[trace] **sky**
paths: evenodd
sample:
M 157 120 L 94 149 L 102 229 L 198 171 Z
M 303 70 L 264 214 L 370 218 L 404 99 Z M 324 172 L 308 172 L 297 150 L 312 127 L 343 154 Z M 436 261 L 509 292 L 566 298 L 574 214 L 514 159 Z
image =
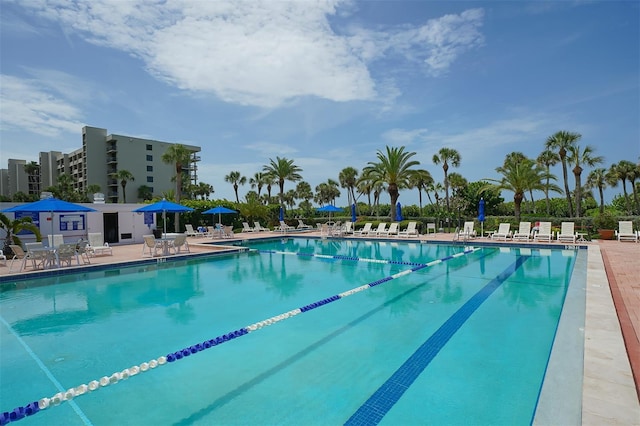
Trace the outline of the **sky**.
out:
M 621 160 L 640 161 L 640 3 L 636 1 L 362 1 L 322 0 L 286 1 L 99 0 L 0 0 L 0 168 L 6 168 L 9 157 L 37 162 L 39 151 L 70 152 L 81 147 L 81 130 L 84 125 L 105 128 L 111 133 L 200 146 L 199 180 L 215 187 L 214 199 L 236 200 L 233 189 L 223 178 L 234 170 L 249 178 L 278 156 L 293 160 L 312 189 L 349 166 L 361 170 L 388 146 L 404 146 L 439 183 L 443 179 L 442 165 L 434 165 L 432 158 L 442 147 L 455 148 L 461 155 L 460 167 L 449 169 L 472 181 L 494 177 L 506 154 L 517 150 L 534 159 L 543 149 L 547 137 L 562 129 L 582 134 L 580 146 L 592 145 L 607 167 Z M 399 201 L 405 204 L 418 204 L 417 190 L 401 190 Z M 247 184 L 239 188 L 241 198 L 252 188 Z M 347 205 L 346 189 L 336 204 Z M 607 201 L 622 189 L 607 190 Z M 552 168 L 562 186 L 560 166 Z M 285 191 L 294 188 L 296 183 L 286 182 Z M 388 194 L 380 202 L 389 203 Z

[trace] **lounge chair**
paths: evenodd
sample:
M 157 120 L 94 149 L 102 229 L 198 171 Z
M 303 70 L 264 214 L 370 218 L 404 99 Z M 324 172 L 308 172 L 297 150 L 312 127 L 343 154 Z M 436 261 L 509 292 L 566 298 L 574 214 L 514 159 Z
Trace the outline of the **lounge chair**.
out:
M 510 229 L 510 223 L 500 223 L 499 226 L 498 230 L 491 235 L 491 239 L 497 240 L 501 240 L 506 241 L 507 239 L 512 237 L 512 233 Z
M 615 231 L 615 234 L 618 241 L 628 241 L 639 242 L 639 231 L 633 231 L 633 221 L 619 221 L 618 230 Z
M 540 222 L 539 228 L 537 232 L 535 233 L 534 237 L 534 241 L 542 241 L 551 242 L 553 238 L 551 227 L 551 222 Z
M 225 238 L 232 238 L 234 237 L 233 226 L 229 225 L 223 225 L 222 232 L 222 237 Z
M 62 244 L 64 244 L 64 239 L 62 234 L 54 234 L 52 235 L 48 235 L 48 243 L 49 247 L 56 248 Z
M 379 223 L 377 228 L 376 229 L 372 229 L 366 234 L 369 236 L 378 236 L 385 232 L 387 224 L 384 222 L 380 222 L 382 223 Z
M 400 223 L 394 222 L 390 224 L 389 228 L 379 232 L 377 236 L 398 236 L 399 228 L 399 224 Z
M 33 267 L 35 268 L 35 264 L 28 254 L 24 251 L 22 247 L 18 245 L 9 245 L 9 246 L 14 254 L 9 267 L 9 272 L 11 272 L 13 265 L 16 260 L 20 260 L 20 271 L 24 270 L 26 266 L 27 261 L 31 261 L 33 263 Z
M 312 229 L 312 226 L 306 224 L 300 219 L 298 219 L 298 222 L 297 229 Z
M 254 232 L 254 228 L 251 227 L 248 222 L 242 222 L 243 226 L 243 228 L 241 232 Z
M 188 236 L 198 237 L 203 236 L 203 233 L 194 230 L 193 225 L 189 224 L 185 224 L 185 230 L 186 228 L 185 234 Z
M 280 222 L 279 220 L 279 225 L 277 229 L 278 230 L 282 232 L 287 232 L 287 231 L 295 229 L 294 227 L 290 226 L 287 224 L 282 220 Z
M 465 221 L 463 228 L 459 231 L 458 236 L 459 237 L 474 238 L 476 237 L 476 232 L 474 229 L 474 222 L 472 221 Z
M 113 255 L 112 249 L 107 242 L 104 242 L 103 233 L 88 233 L 88 245 L 87 249 L 89 253 L 93 256 L 102 255 Z
M 574 222 L 561 222 L 561 231 L 557 234 L 556 238 L 558 242 L 571 243 L 575 243 L 577 238 L 577 234 L 575 233 L 574 226 Z
M 2 261 L 5 266 L 6 264 L 7 259 L 2 250 L 0 250 L 0 261 Z
M 260 223 L 258 221 L 254 221 L 254 230 L 257 232 L 267 232 L 270 230 L 267 228 L 262 227 Z
M 184 249 L 185 252 L 190 252 L 190 251 L 187 239 L 187 234 L 181 234 L 176 236 L 173 240 L 169 242 L 169 249 L 173 251 L 175 255 L 179 253 Z
M 410 222 L 409 222 L 406 229 L 404 230 L 399 230 L 398 232 L 398 236 L 405 236 L 410 237 L 414 236 L 417 237 L 418 235 L 417 226 L 417 222 L 413 221 L 412 221 Z
M 143 235 L 144 242 L 143 247 L 143 257 L 148 250 L 150 257 L 156 256 L 159 252 L 162 254 L 164 246 L 162 241 L 159 241 L 155 239 L 154 235 Z
M 345 222 L 341 229 L 341 233 L 345 235 L 353 234 L 354 230 L 353 229 L 353 222 L 352 222 L 348 221 L 350 222 Z
M 434 235 L 434 237 L 437 232 L 436 225 L 435 223 L 427 223 L 426 230 L 426 235 L 429 235 L 429 233 L 433 232 Z M 416 234 L 417 236 L 417 233 Z
M 519 228 L 518 231 L 514 232 L 512 238 L 514 241 L 519 240 L 529 241 L 531 238 L 531 222 L 520 222 Z
M 372 223 L 370 222 L 366 222 L 363 228 L 356 230 L 353 231 L 354 236 L 357 235 L 361 235 L 359 236 L 366 235 L 370 232 L 372 227 Z

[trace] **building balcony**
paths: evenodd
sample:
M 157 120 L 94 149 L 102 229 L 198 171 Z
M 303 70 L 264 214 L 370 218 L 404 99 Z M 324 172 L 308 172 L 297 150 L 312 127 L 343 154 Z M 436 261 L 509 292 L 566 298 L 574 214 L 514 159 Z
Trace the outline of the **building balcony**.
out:
M 117 157 L 113 156 L 111 157 L 107 157 L 107 164 L 116 164 L 117 162 Z

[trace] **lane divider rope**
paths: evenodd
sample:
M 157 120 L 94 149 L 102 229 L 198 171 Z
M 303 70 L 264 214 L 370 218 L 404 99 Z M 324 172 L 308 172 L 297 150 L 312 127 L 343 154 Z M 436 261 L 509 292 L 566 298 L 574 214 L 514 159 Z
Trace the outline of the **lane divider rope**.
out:
M 406 262 L 389 260 L 364 258 L 355 257 L 340 255 L 326 255 L 310 253 L 303 253 L 283 251 L 269 250 L 256 250 L 260 253 L 265 254 L 275 254 L 292 255 L 302 257 L 313 257 L 325 259 L 343 260 L 365 262 L 371 263 L 386 264 L 393 264 L 413 266 L 418 266 L 423 265 L 422 263 Z
M 411 268 L 338 294 L 269 318 L 180 350 L 125 369 L 78 386 L 70 388 L 65 391 L 57 393 L 50 398 L 46 397 L 6 412 L 0 413 L 0 426 L 31 416 L 52 406 L 57 406 L 66 401 L 71 401 L 75 398 L 108 386 L 113 385 L 142 373 L 150 371 L 156 368 L 182 359 L 199 352 L 229 341 L 278 322 L 325 305 L 419 270 L 456 258 L 473 253 L 481 248 L 470 247 L 461 252 L 423 264 L 417 264 Z M 276 252 L 280 254 L 296 254 L 289 252 Z M 381 263 L 389 263 L 392 261 L 382 261 Z

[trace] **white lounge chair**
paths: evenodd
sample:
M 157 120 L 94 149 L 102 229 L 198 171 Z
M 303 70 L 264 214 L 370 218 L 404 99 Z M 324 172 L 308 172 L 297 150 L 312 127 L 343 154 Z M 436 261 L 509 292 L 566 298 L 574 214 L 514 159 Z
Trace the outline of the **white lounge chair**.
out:
M 283 221 L 279 221 L 279 225 L 277 229 L 278 230 L 282 232 L 287 232 L 287 231 L 295 229 L 295 228 L 287 224 Z
M 190 251 L 187 239 L 187 234 L 182 234 L 176 236 L 173 240 L 169 242 L 169 249 L 173 251 L 175 255 L 179 253 L 183 250 L 186 252 L 190 252 Z
M 362 228 L 358 230 L 354 230 L 353 234 L 361 236 L 366 235 L 370 232 L 372 227 L 372 223 L 370 222 L 366 222 L 363 228 Z
M 241 232 L 254 232 L 254 228 L 251 227 L 248 222 L 242 222 L 243 226 L 243 228 Z
M 193 225 L 189 224 L 185 224 L 186 234 L 188 236 L 200 237 L 204 234 L 195 230 L 194 231 Z
M 89 253 L 93 256 L 102 255 L 113 255 L 112 249 L 107 242 L 104 242 L 103 233 L 88 233 L 88 244 L 87 249 Z
M 618 241 L 628 241 L 639 242 L 639 231 L 633 231 L 633 221 L 619 221 L 618 230 L 615 231 L 615 234 Z
M 460 231 L 459 229 L 458 237 L 475 238 L 476 236 L 476 232 L 474 229 L 474 222 L 472 221 L 466 221 L 463 227 Z
M 144 242 L 143 245 L 143 251 L 142 255 L 144 256 L 147 251 L 150 257 L 156 256 L 159 251 L 161 255 L 163 251 L 163 242 L 155 239 L 154 235 L 143 235 Z
M 542 241 L 551 242 L 553 238 L 551 227 L 551 222 L 540 222 L 539 228 L 537 232 L 535 233 L 534 237 L 534 241 Z
M 405 230 L 401 230 L 398 232 L 398 236 L 402 236 L 413 237 L 413 236 L 417 237 L 418 235 L 417 226 L 417 222 L 413 221 L 412 221 L 410 222 L 409 222 L 406 229 Z
M 267 228 L 262 227 L 260 223 L 258 221 L 254 221 L 254 230 L 257 232 L 267 232 L 270 230 Z
M 574 222 L 561 222 L 561 231 L 557 234 L 556 238 L 558 242 L 571 243 L 575 243 L 577 238 L 577 234 L 575 233 L 574 226 Z
M 48 243 L 49 247 L 56 248 L 62 244 L 64 244 L 64 239 L 62 234 L 54 234 L 52 235 L 48 235 Z
M 353 234 L 354 230 L 353 229 L 353 222 L 352 222 L 348 221 L 350 222 L 345 222 L 341 229 L 341 233 L 345 235 Z
M 301 219 L 298 219 L 298 222 L 297 229 L 312 229 L 312 226 L 310 225 L 305 224 Z
M 498 240 L 502 240 L 506 241 L 507 239 L 512 237 L 512 233 L 510 229 L 510 223 L 500 223 L 499 226 L 498 231 L 494 232 L 491 236 L 491 239 Z
M 379 236 L 380 234 L 385 232 L 387 224 L 384 222 L 380 222 L 382 223 L 379 223 L 377 228 L 376 229 L 372 229 L 366 234 L 369 236 Z
M 427 223 L 426 230 L 426 235 L 429 235 L 429 233 L 433 232 L 434 235 L 434 237 L 437 232 L 436 225 L 435 223 Z
M 379 232 L 377 236 L 398 236 L 399 228 L 399 223 L 395 222 L 394 222 L 390 224 L 389 228 Z
M 529 241 L 531 238 L 531 222 L 520 222 L 519 228 L 518 231 L 514 232 L 512 238 L 515 242 L 515 240 L 520 240 Z
M 222 233 L 222 237 L 225 238 L 232 238 L 234 237 L 233 226 L 229 225 L 223 225 Z

